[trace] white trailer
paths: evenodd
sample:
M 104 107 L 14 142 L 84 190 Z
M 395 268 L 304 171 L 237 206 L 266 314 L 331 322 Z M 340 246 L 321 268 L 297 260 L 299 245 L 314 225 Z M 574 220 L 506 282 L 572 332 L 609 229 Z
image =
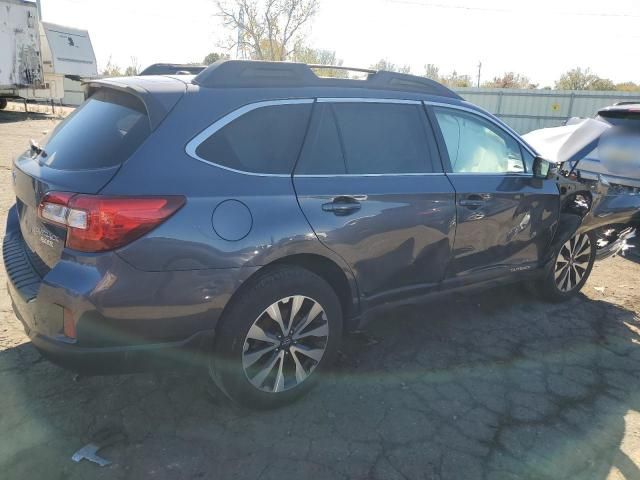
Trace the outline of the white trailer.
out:
M 66 79 L 78 80 L 97 76 L 97 63 L 89 35 L 87 31 L 40 21 L 39 7 L 37 2 L 26 0 L 0 0 L 0 109 L 6 107 L 6 98 L 22 98 L 28 100 L 52 100 L 61 101 L 65 94 L 64 85 Z

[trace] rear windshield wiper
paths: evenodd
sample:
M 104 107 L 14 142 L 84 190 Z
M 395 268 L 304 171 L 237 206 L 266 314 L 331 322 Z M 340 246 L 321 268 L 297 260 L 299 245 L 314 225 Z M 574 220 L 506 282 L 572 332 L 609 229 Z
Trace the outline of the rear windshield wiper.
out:
M 47 154 L 43 148 L 41 148 L 39 144 L 34 139 L 30 139 L 30 147 L 32 154 L 39 155 L 40 155 L 44 158 L 47 158 Z

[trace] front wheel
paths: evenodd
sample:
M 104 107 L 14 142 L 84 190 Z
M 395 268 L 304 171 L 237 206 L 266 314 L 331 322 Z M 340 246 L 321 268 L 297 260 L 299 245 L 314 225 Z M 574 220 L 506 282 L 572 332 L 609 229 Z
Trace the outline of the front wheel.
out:
M 575 235 L 564 244 L 556 255 L 554 263 L 547 274 L 542 280 L 541 291 L 545 298 L 552 301 L 563 301 L 570 298 L 580 291 L 586 282 L 592 270 L 596 254 L 596 237 L 592 231 Z
M 262 408 L 272 408 L 281 406 L 298 398 L 312 388 L 321 372 L 332 363 L 336 356 L 342 336 L 342 315 L 340 303 L 334 291 L 322 278 L 307 270 L 292 266 L 278 266 L 264 273 L 238 294 L 225 313 L 216 335 L 215 350 L 210 362 L 210 373 L 213 380 L 232 400 L 249 407 Z
M 2 110 L 6 108 L 8 104 L 8 102 L 6 98 L 0 98 L 0 110 Z

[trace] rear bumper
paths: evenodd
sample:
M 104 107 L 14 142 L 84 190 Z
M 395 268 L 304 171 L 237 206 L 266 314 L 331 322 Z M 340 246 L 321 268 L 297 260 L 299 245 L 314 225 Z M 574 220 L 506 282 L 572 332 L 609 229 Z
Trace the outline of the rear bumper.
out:
M 114 253 L 78 256 L 65 251 L 61 259 L 44 277 L 40 277 L 26 254 L 14 207 L 9 212 L 3 248 L 3 255 L 8 277 L 8 291 L 16 314 L 35 347 L 47 358 L 64 367 L 83 373 L 124 373 L 162 367 L 173 367 L 201 364 L 205 351 L 210 348 L 217 322 L 231 295 L 257 269 L 217 269 L 190 271 L 149 272 L 137 270 Z M 65 314 L 76 324 L 77 339 L 70 339 L 63 334 Z
M 30 312 L 36 307 L 35 300 L 26 305 L 10 284 L 9 289 L 14 311 L 21 322 L 34 347 L 47 359 L 65 368 L 78 373 L 92 375 L 140 372 L 154 369 L 199 366 L 204 364 L 206 353 L 213 340 L 214 331 L 201 331 L 184 340 L 172 342 L 136 345 L 105 347 L 82 347 L 65 339 L 61 336 L 51 337 L 41 333 L 33 328 L 33 317 Z

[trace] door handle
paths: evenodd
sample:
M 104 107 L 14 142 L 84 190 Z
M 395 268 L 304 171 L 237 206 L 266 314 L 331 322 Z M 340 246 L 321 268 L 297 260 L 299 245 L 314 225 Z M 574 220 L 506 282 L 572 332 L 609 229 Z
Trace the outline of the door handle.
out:
M 322 210 L 327 212 L 331 212 L 338 216 L 343 215 L 348 215 L 352 213 L 361 209 L 361 204 L 355 197 L 345 196 L 341 196 L 333 199 L 333 201 L 322 205 Z
M 464 206 L 472 209 L 476 209 L 484 205 L 490 197 L 490 195 L 471 194 L 466 197 L 458 202 L 460 206 Z
M 485 202 L 481 200 L 460 200 L 458 205 L 469 207 L 477 207 L 475 208 L 482 206 Z

